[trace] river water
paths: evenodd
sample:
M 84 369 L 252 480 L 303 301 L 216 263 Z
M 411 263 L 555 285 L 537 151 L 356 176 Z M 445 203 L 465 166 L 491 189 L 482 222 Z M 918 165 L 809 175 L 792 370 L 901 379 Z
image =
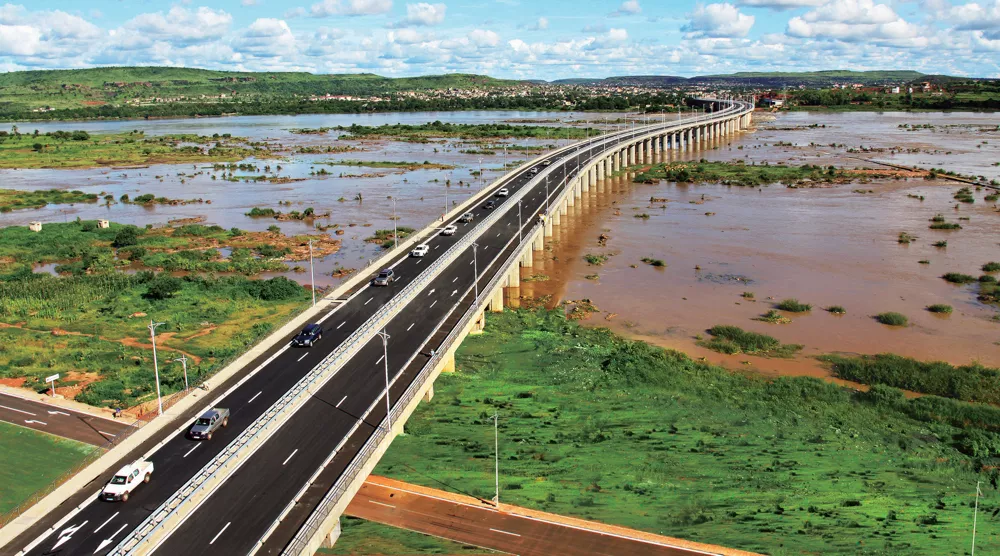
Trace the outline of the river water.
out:
M 952 286 L 938 277 L 949 270 L 979 276 L 982 263 L 1000 259 L 1000 213 L 976 191 L 976 203 L 956 208 L 952 195 L 961 185 L 946 181 L 901 180 L 794 190 L 777 185 L 756 189 L 717 185 L 637 184 L 620 177 L 575 206 L 545 255 L 523 274 L 548 274 L 550 281 L 522 283 L 521 296 L 552 295 L 551 303 L 588 298 L 601 310 L 589 322 L 735 368 L 773 373 L 825 376 L 827 372 L 810 356 L 830 352 L 868 353 L 894 352 L 919 358 L 1000 365 L 1000 323 L 990 320 L 998 311 L 976 301 L 975 286 Z M 459 140 L 424 143 L 337 140 L 335 135 L 296 135 L 288 130 L 358 124 L 447 122 L 480 124 L 514 119 L 573 126 L 618 115 L 535 112 L 445 112 L 400 114 L 271 116 L 177 120 L 18 124 L 21 131 L 65 129 L 111 132 L 139 129 L 149 134 L 225 133 L 289 147 L 305 145 L 356 146 L 364 151 L 317 155 L 294 154 L 258 163 L 284 166 L 280 174 L 304 180 L 283 184 L 213 181 L 203 165 L 165 165 L 139 169 L 35 170 L 0 171 L 2 187 L 25 189 L 60 187 L 113 195 L 151 193 L 170 198 L 211 200 L 211 204 L 156 206 L 78 204 L 0 214 L 0 225 L 99 217 L 139 225 L 202 217 L 207 223 L 258 231 L 277 223 L 286 234 L 314 231 L 310 223 L 252 219 L 244 215 L 253 206 L 299 211 L 309 206 L 332 215 L 317 224 L 337 224 L 345 230 L 343 249 L 317 262 L 317 285 L 337 283 L 329 274 L 336 265 L 356 269 L 378 255 L 380 247 L 362 241 L 376 229 L 392 227 L 393 197 L 399 225 L 419 228 L 437 219 L 448 203 L 461 202 L 481 186 L 472 173 L 481 163 L 488 181 L 500 175 L 504 155 L 471 155 L 458 152 L 473 147 Z M 875 167 L 867 159 L 945 169 L 1000 179 L 1000 135 L 997 115 L 962 113 L 798 113 L 759 116 L 756 130 L 680 158 Z M 806 346 L 800 356 L 789 360 L 719 355 L 696 346 L 697 337 L 714 324 L 732 324 Z M 395 160 L 455 164 L 457 169 L 404 172 L 348 166 L 324 166 L 331 176 L 310 175 L 320 162 L 338 159 Z M 813 310 L 782 326 L 751 320 L 788 296 L 815 305 Z M 870 315 L 895 310 L 911 318 L 908 328 L 889 328 L 875 322 Z M 958 231 L 929 231 L 928 220 L 939 212 L 964 226 Z M 596 268 L 582 260 L 586 253 L 613 254 L 607 264 Z M 952 305 L 956 312 L 946 317 L 923 310 L 936 302 Z M 641 257 L 664 259 L 668 266 L 660 270 L 641 263 Z M 901 230 L 919 237 L 909 246 L 896 242 Z M 836 317 L 820 308 L 842 304 L 848 314 Z M 596 242 L 601 232 L 611 236 L 605 247 Z M 947 249 L 933 248 L 931 242 L 947 239 Z M 563 143 L 543 140 L 518 142 L 527 145 Z M 287 275 L 306 283 L 309 273 Z M 740 297 L 744 291 L 754 292 L 755 302 Z M 351 175 L 376 173 L 369 177 L 339 177 L 340 173 Z M 650 204 L 650 197 L 667 198 L 665 203 Z M 526 158 L 509 152 L 508 161 Z M 643 211 L 650 219 L 634 218 Z

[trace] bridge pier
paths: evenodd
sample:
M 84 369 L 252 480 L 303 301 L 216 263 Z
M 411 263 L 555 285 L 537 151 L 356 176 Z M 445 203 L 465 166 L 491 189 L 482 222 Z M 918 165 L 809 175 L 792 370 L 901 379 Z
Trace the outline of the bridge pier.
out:
M 490 312 L 503 312 L 503 290 L 502 286 L 498 286 L 492 294 L 491 299 L 489 303 L 489 308 Z
M 322 544 L 323 548 L 332 548 L 335 544 L 342 532 L 341 525 L 339 518 L 338 518 L 334 526 L 326 536 Z
M 427 389 L 424 394 L 423 399 L 423 401 L 428 402 L 432 400 L 434 396 L 434 389 L 433 382 Z

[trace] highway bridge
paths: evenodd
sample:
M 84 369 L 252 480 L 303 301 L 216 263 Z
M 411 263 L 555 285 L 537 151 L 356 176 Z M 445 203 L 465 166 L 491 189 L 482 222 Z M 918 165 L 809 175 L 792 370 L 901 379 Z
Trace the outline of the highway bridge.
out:
M 213 406 L 231 409 L 229 427 L 218 430 L 211 441 L 194 442 L 184 436 L 193 411 L 176 419 L 162 433 L 122 457 L 101 476 L 21 530 L 3 549 L 3 554 L 186 554 L 309 554 L 338 536 L 340 515 L 421 399 L 430 399 L 437 374 L 454 369 L 454 353 L 464 336 L 482 330 L 484 311 L 503 309 L 505 288 L 518 288 L 521 267 L 531 267 L 534 256 L 574 202 L 616 171 L 657 157 L 704 148 L 751 125 L 753 105 L 743 101 L 705 100 L 706 113 L 602 135 L 560 149 L 508 173 L 432 226 L 398 247 L 385 264 L 396 272 L 397 280 L 383 288 L 358 280 L 339 302 L 327 305 L 310 320 L 322 324 L 324 338 L 311 348 L 292 348 L 284 337 L 241 370 L 237 377 L 202 400 L 197 409 Z M 155 463 L 153 481 L 138 488 L 127 503 L 104 503 L 95 496 L 109 473 L 139 454 Z M 419 242 L 430 247 L 425 257 L 408 257 L 408 248 Z M 442 226 L 455 223 L 459 230 L 451 237 L 437 233 Z M 466 210 L 475 216 L 471 222 L 457 221 Z M 483 207 L 488 198 L 498 203 L 492 211 Z M 495 196 L 501 188 L 509 190 L 506 197 Z

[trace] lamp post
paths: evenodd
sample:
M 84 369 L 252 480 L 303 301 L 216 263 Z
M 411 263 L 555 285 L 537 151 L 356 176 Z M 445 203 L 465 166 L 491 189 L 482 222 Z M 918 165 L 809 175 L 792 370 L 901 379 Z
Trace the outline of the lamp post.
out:
M 184 377 L 185 385 L 185 391 L 189 389 L 188 378 L 186 368 L 186 364 L 187 358 L 183 354 L 181 357 L 174 360 L 174 361 L 178 361 L 182 363 Z
M 162 410 L 163 412 L 159 377 L 158 372 L 158 365 L 156 352 L 155 335 L 155 328 L 166 323 L 162 322 L 156 323 L 151 319 L 148 328 L 150 331 L 153 355 L 154 369 L 158 407 L 158 415 L 162 415 Z
M 312 238 L 308 242 L 309 247 L 310 267 L 310 281 L 312 297 L 312 305 L 315 306 L 316 304 L 315 286 L 314 269 L 313 257 Z
M 480 181 L 481 183 L 480 188 L 481 190 L 483 186 L 485 182 L 484 183 L 484 178 L 482 166 L 482 160 L 481 156 L 478 160 L 479 164 L 479 174 Z
M 548 179 L 549 177 L 547 173 L 546 175 L 545 185 L 546 195 L 546 213 L 550 212 L 549 211 L 549 186 Z
M 392 197 L 393 209 L 393 218 L 392 216 L 393 224 L 393 241 L 394 239 L 393 247 L 398 246 L 399 242 L 397 227 L 396 212 L 396 200 L 394 196 Z
M 475 297 L 477 301 L 479 296 L 478 281 L 478 271 L 477 254 L 478 244 L 474 242 L 472 244 L 474 255 L 474 279 Z
M 385 329 L 384 329 L 376 334 L 382 339 L 384 355 L 383 356 L 385 379 L 385 390 L 387 413 L 386 417 L 387 425 L 387 431 L 391 432 L 392 427 L 391 418 L 391 411 L 390 396 L 388 372 L 387 349 L 387 343 L 390 337 L 387 333 Z
M 499 466 L 498 443 L 498 412 L 495 408 L 494 419 L 495 445 L 495 498 L 494 498 L 496 507 L 499 507 Z
M 522 228 L 523 226 L 522 221 L 521 210 L 522 200 L 518 199 L 518 214 L 519 224 L 518 228 L 519 236 L 519 245 L 523 241 L 522 234 Z

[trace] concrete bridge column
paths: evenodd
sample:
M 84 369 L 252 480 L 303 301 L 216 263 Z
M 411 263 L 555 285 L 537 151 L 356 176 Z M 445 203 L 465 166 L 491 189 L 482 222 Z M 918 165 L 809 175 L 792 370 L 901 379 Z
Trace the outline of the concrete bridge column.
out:
M 485 324 L 485 312 L 481 311 L 477 316 L 469 333 L 471 335 L 475 335 L 482 334 L 484 330 Z M 452 360 L 452 367 L 451 372 L 454 372 L 454 360 Z
M 341 534 L 341 526 L 339 518 L 334 527 L 327 535 L 322 544 L 323 548 L 332 548 L 335 544 Z
M 533 260 L 533 252 L 536 251 L 540 251 L 540 252 L 544 250 L 544 237 L 551 235 L 551 227 L 547 224 L 541 231 L 537 232 L 532 239 L 532 243 L 531 256 Z
M 560 209 L 557 207 L 555 207 L 550 216 L 549 220 L 553 226 L 559 226 L 561 223 L 561 218 Z
M 525 248 L 520 258 L 520 263 L 521 267 L 529 268 L 533 266 L 533 248 Z
M 544 237 L 551 237 L 553 234 L 553 219 L 550 214 L 546 219 L 544 225 Z M 541 250 L 544 248 L 540 245 L 536 250 Z
M 575 203 L 575 199 L 578 195 L 577 194 L 581 178 L 577 176 L 573 181 L 566 185 L 571 193 L 567 195 L 564 199 L 564 203 L 572 207 Z
M 434 396 L 434 393 L 433 382 L 428 388 L 425 393 L 423 397 L 423 401 L 428 402 L 432 400 Z
M 498 286 L 491 294 L 491 298 L 489 304 L 489 308 L 490 312 L 503 312 L 503 291 L 502 287 Z
M 512 266 L 509 272 L 508 281 L 508 288 L 520 288 L 520 270 L 519 266 Z
M 627 153 L 626 157 L 625 166 L 627 167 L 635 164 L 635 145 L 630 145 L 627 149 Z
M 691 129 L 689 128 L 683 131 L 684 136 L 683 139 L 684 149 L 687 150 L 691 150 Z

